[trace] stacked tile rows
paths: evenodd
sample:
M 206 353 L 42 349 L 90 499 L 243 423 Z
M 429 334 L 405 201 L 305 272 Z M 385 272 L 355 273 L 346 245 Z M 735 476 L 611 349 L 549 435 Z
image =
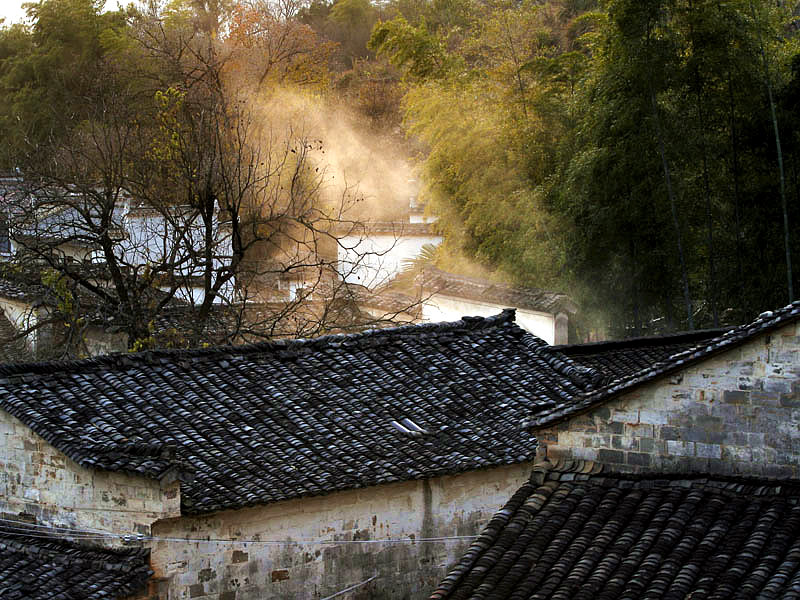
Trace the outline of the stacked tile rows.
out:
M 732 328 L 705 330 L 694 332 L 615 341 L 555 346 L 551 346 L 550 350 L 567 356 L 580 365 L 593 369 L 603 374 L 606 383 L 626 377 L 646 369 L 657 363 L 666 361 L 673 356 L 707 342 L 724 334 Z
M 524 416 L 568 403 L 577 393 L 592 389 L 592 373 L 561 356 L 545 351 L 546 344 L 515 326 L 513 310 L 498 316 L 306 340 L 280 341 L 242 347 L 192 351 L 167 351 L 97 358 L 85 361 L 0 367 L 0 405 L 80 464 L 159 477 L 170 467 L 196 471 L 195 479 L 182 487 L 183 510 L 189 513 L 213 511 L 390 482 L 422 478 L 532 460 L 536 451 L 536 438 L 518 428 Z M 404 432 L 391 423 L 408 419 L 425 432 Z M 162 444 L 175 448 L 175 459 L 160 454 Z
M 113 599 L 132 594 L 142 589 L 152 574 L 149 564 L 149 550 L 135 549 L 112 549 L 87 546 L 73 542 L 38 528 L 27 528 L 19 524 L 9 525 L 0 525 L 0 597 L 4 600 L 60 600 L 65 599 L 100 600 Z
M 526 428 L 550 423 L 800 317 L 800 302 L 773 313 L 765 313 L 755 322 L 682 351 L 611 381 L 612 376 L 552 348 L 515 325 L 512 309 L 490 318 L 466 318 L 454 323 L 417 325 L 357 334 L 190 351 L 165 351 L 97 358 L 84 361 L 0 366 L 0 405 L 81 465 L 160 478 L 169 472 L 186 481 L 196 472 L 195 480 L 182 487 L 183 510 L 194 513 L 246 506 L 370 485 L 428 477 L 532 460 L 538 443 Z M 395 427 L 408 418 L 420 431 Z
M 800 318 L 800 301 L 796 301 L 781 309 L 763 313 L 751 323 L 731 329 L 716 337 L 691 343 L 688 347 L 641 368 L 635 365 L 630 365 L 618 366 L 619 374 L 613 379 L 611 375 L 605 376 L 604 385 L 596 385 L 591 389 L 582 391 L 575 395 L 571 402 L 548 408 L 524 420 L 521 427 L 541 427 L 555 423 L 602 403 L 631 389 L 665 375 L 678 371 L 695 363 L 735 347 L 756 336 L 768 333 Z M 573 351 L 572 363 L 602 375 L 602 371 L 585 366 L 579 354 Z M 563 356 L 567 356 L 555 347 L 554 353 Z M 654 350 L 659 356 L 663 353 Z
M 513 600 L 536 599 L 615 600 L 619 598 L 796 598 L 800 589 L 800 488 L 761 481 L 670 478 L 654 475 L 637 477 L 600 472 L 599 464 L 579 463 L 570 468 L 536 472 L 495 517 L 430 599 Z
M 0 271 L 0 297 L 23 302 L 31 302 L 48 298 L 52 296 L 52 290 L 41 284 L 41 279 L 24 272 L 18 273 L 5 266 Z
M 439 292 L 443 294 L 508 306 L 515 306 L 519 308 L 553 313 L 562 310 L 569 312 L 575 312 L 575 307 L 569 297 L 562 293 L 532 288 L 521 288 L 498 283 L 494 283 L 488 280 L 458 275 L 430 267 L 425 269 L 421 279 L 425 290 L 434 293 Z

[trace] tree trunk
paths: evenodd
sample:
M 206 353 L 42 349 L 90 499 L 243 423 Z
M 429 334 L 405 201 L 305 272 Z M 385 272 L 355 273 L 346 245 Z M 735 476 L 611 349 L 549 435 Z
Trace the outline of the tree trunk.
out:
M 671 175 L 666 155 L 663 134 L 658 113 L 658 109 L 655 94 L 651 86 L 650 93 L 650 97 L 653 116 L 656 126 L 659 149 L 667 191 L 670 203 L 673 224 L 675 231 L 681 272 L 684 302 L 687 313 L 688 329 L 694 330 L 693 309 L 689 289 L 687 272 L 682 241 L 682 235 L 678 218 L 676 203 L 671 181 Z
M 735 109 L 735 104 L 732 80 L 732 75 L 729 68 L 728 74 L 729 109 L 730 115 L 732 158 L 732 169 L 733 191 L 735 222 L 737 269 L 737 281 L 736 288 L 738 293 L 741 294 L 744 279 L 743 272 L 743 263 L 741 243 L 742 236 L 741 223 L 739 176 L 738 147 L 738 140 L 736 128 Z
M 769 67 L 763 42 L 756 15 L 755 8 L 751 0 L 750 5 L 752 16 L 757 29 L 764 74 L 765 85 L 767 90 L 775 139 L 780 181 L 780 191 L 782 204 L 787 277 L 787 288 L 790 302 L 794 300 L 789 227 L 787 205 L 785 189 L 785 179 L 782 150 L 780 141 L 779 130 L 774 99 L 773 97 Z

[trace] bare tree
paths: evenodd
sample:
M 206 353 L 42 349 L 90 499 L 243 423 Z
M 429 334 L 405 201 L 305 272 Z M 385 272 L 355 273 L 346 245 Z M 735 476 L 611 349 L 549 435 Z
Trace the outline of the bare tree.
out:
M 337 230 L 357 225 L 348 215 L 356 196 L 349 190 L 334 201 L 322 197 L 324 166 L 314 159 L 322 144 L 288 127 L 278 128 L 250 102 L 253 87 L 233 72 L 235 55 L 208 25 L 218 19 L 185 20 L 169 25 L 155 9 L 137 17 L 128 49 L 103 65 L 103 73 L 84 100 L 85 114 L 65 115 L 70 133 L 31 148 L 20 160 L 25 179 L 6 198 L 13 236 L 23 270 L 49 269 L 84 323 L 100 320 L 126 335 L 131 349 L 165 343 L 165 332 L 175 334 L 170 343 L 185 345 L 238 342 L 277 336 L 311 335 L 383 323 L 395 315 L 362 314 L 338 261 Z M 360 267 L 350 256 L 347 269 Z

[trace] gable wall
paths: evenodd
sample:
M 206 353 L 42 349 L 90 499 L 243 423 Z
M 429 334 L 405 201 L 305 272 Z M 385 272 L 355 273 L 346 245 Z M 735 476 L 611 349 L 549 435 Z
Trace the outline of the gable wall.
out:
M 149 533 L 151 523 L 161 517 L 179 514 L 180 494 L 177 482 L 163 488 L 157 480 L 83 468 L 54 447 L 13 416 L 0 409 L 0 516 L 9 519 L 20 519 L 22 515 L 33 515 L 40 524 L 99 529 L 122 534 Z
M 665 470 L 691 470 L 721 474 L 741 474 L 798 477 L 800 473 L 800 324 L 789 324 L 778 330 L 759 336 L 750 342 L 667 377 L 663 377 L 558 425 L 535 430 L 543 454 L 552 459 L 563 458 L 584 459 L 607 463 L 626 469 L 655 468 Z
M 375 580 L 341 597 L 351 600 L 425 599 L 469 546 L 470 540 L 455 540 L 419 543 L 318 544 L 307 540 L 378 540 L 479 534 L 490 518 L 529 477 L 533 463 L 522 464 L 424 480 L 395 483 L 281 502 L 266 506 L 220 512 L 204 517 L 170 519 L 155 524 L 152 529 L 157 537 L 296 541 L 296 545 L 158 541 L 152 545 L 151 565 L 160 579 L 158 599 L 189 598 L 196 600 L 261 600 L 267 598 L 324 598 L 377 575 Z
M 368 288 L 373 289 L 387 282 L 403 271 L 404 263 L 419 256 L 424 246 L 429 245 L 438 246 L 444 238 L 436 235 L 397 235 L 390 233 L 371 233 L 364 235 L 351 235 L 338 238 L 338 271 L 344 282 L 362 285 Z M 399 224 L 398 231 L 403 226 Z
M 487 317 L 496 315 L 506 308 L 505 304 L 484 302 L 471 299 L 450 296 L 437 292 L 422 302 L 422 320 L 428 322 L 435 322 L 456 321 L 465 316 L 478 316 Z M 549 344 L 565 344 L 567 340 L 560 330 L 556 332 L 555 316 L 549 313 L 517 308 L 515 322 L 523 329 L 541 338 Z

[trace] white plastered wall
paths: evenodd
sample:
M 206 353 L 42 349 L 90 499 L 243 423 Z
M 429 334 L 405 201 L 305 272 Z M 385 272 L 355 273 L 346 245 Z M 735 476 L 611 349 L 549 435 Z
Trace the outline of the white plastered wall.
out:
M 35 328 L 39 321 L 39 316 L 37 311 L 30 305 L 24 302 L 0 298 L 0 310 L 18 331 L 33 330 L 27 334 L 25 339 L 27 347 L 34 353 L 37 349 L 37 331 Z
M 207 515 L 164 520 L 153 526 L 154 535 L 166 540 L 153 543 L 151 563 L 157 578 L 164 578 L 158 599 L 199 598 L 206 600 L 259 600 L 267 598 L 323 598 L 375 576 L 373 582 L 361 589 L 356 597 L 373 599 L 425 599 L 463 554 L 472 539 L 450 539 L 433 542 L 417 542 L 422 538 L 477 535 L 531 474 L 532 462 L 448 476 L 382 485 Z M 250 540 L 237 542 L 193 542 L 173 541 L 182 538 L 221 540 Z M 385 540 L 406 540 L 389 543 Z
M 180 492 L 178 482 L 162 485 L 153 479 L 120 473 L 89 469 L 79 465 L 35 433 L 21 421 L 0 409 L 0 511 L 7 519 L 35 517 L 39 524 L 66 526 L 81 529 L 94 529 L 121 534 L 149 534 L 151 523 L 160 518 L 178 515 L 180 511 Z
M 424 245 L 438 245 L 444 239 L 440 236 L 398 236 L 388 233 L 384 234 L 371 234 L 365 237 L 347 236 L 340 238 L 338 251 L 339 273 L 347 283 L 362 285 L 371 289 L 385 283 L 399 274 L 403 269 L 406 262 L 419 256 Z
M 463 316 L 477 316 L 486 317 L 498 314 L 507 306 L 498 304 L 475 301 L 470 299 L 458 298 L 441 294 L 433 294 L 422 302 L 422 321 L 427 322 L 446 322 L 458 320 Z M 555 315 L 549 313 L 532 311 L 523 309 L 516 309 L 516 323 L 522 328 L 550 344 L 556 343 Z

